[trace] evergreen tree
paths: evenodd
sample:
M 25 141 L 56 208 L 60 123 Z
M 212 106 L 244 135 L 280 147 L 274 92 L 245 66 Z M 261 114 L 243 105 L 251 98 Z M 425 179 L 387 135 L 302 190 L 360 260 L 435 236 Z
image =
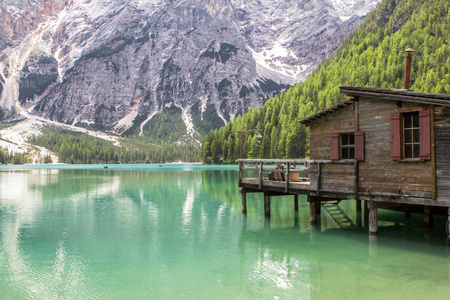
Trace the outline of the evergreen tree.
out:
M 345 99 L 338 87 L 342 85 L 363 86 L 392 89 L 399 89 L 403 87 L 405 49 L 412 47 L 415 51 L 412 62 L 411 89 L 418 92 L 450 94 L 450 2 L 446 0 L 423 0 L 419 1 L 401 0 L 384 0 L 369 14 L 358 28 L 348 36 L 335 54 L 321 63 L 314 72 L 305 81 L 294 86 L 287 91 L 270 99 L 259 109 L 251 109 L 214 133 L 208 133 L 203 141 L 202 156 L 211 155 L 205 152 L 214 141 L 221 143 L 231 135 L 237 136 L 236 130 L 262 128 L 263 139 L 260 154 L 261 158 L 303 158 L 308 156 L 309 133 L 298 121 Z M 223 163 L 235 163 L 239 156 L 239 141 L 236 137 L 233 149 L 230 143 Z M 255 157 L 258 140 L 248 139 L 243 146 L 243 157 Z M 220 148 L 219 156 L 224 157 L 225 148 Z M 213 163 L 213 159 L 209 161 L 203 160 L 204 163 Z

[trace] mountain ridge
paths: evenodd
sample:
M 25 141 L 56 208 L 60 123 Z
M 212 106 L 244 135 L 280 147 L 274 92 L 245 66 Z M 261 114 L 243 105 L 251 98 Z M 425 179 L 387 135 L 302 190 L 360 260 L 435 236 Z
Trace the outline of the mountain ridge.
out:
M 204 133 L 225 124 L 250 107 L 258 107 L 268 98 L 285 89 L 288 85 L 303 79 L 319 61 L 334 51 L 339 43 L 361 20 L 377 1 L 338 1 L 316 0 L 295 2 L 291 1 L 239 1 L 235 0 L 173 1 L 76 1 L 57 1 L 21 0 L 22 4 L 40 11 L 39 4 L 45 2 L 48 18 L 43 22 L 33 21 L 33 31 L 17 46 L 11 41 L 0 46 L 3 51 L 12 46 L 14 50 L 0 64 L 2 91 L 1 106 L 5 115 L 13 115 L 25 109 L 40 116 L 63 123 L 110 131 L 117 134 L 144 134 L 153 130 L 147 126 L 151 120 L 171 107 L 178 107 L 175 118 L 184 122 L 185 133 L 173 138 L 179 140 L 185 134 L 199 141 Z M 321 16 L 318 24 L 312 22 L 317 14 Z M 7 1 L 2 6 L 11 7 L 12 3 Z
M 303 158 L 308 156 L 308 130 L 297 122 L 314 114 L 343 100 L 345 96 L 340 93 L 339 85 L 362 86 L 389 89 L 402 89 L 406 51 L 409 47 L 415 50 L 412 60 L 410 89 L 419 92 L 441 94 L 450 94 L 450 46 L 447 42 L 450 37 L 450 3 L 445 0 L 438 1 L 428 0 L 415 1 L 401 0 L 383 0 L 365 19 L 361 25 L 347 37 L 335 54 L 321 63 L 310 77 L 286 91 L 270 99 L 259 109 L 252 109 L 223 127 L 207 134 L 202 145 L 202 162 L 207 163 L 235 163 L 239 155 L 239 141 L 236 130 L 259 129 L 264 139 L 260 140 L 251 135 L 243 141 L 243 157 L 256 158 Z

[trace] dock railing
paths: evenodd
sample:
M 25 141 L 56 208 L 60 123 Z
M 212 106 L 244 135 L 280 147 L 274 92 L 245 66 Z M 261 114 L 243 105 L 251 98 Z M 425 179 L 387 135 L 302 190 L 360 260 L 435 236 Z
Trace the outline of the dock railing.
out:
M 290 182 L 304 182 L 309 181 L 308 171 L 309 173 L 309 164 L 308 160 L 302 159 L 289 159 L 285 160 L 273 159 L 239 159 L 239 185 L 241 185 L 244 179 L 249 179 L 258 180 L 259 190 L 264 186 L 264 180 L 281 181 L 285 182 L 285 190 L 288 190 Z M 249 170 L 251 174 L 255 176 L 248 176 Z
M 273 185 L 278 182 L 277 186 L 283 184 L 286 193 L 291 188 L 290 183 L 301 183 L 303 187 L 305 184 L 309 185 L 309 190 L 320 192 L 321 188 L 322 174 L 322 170 L 321 166 L 327 164 L 336 164 L 355 165 L 353 188 L 356 196 L 358 192 L 357 163 L 355 160 L 342 160 L 338 161 L 324 160 L 292 159 L 238 159 L 239 167 L 239 187 L 244 183 L 249 183 L 255 186 L 259 189 L 263 189 L 264 185 Z M 317 167 L 311 168 L 312 165 Z

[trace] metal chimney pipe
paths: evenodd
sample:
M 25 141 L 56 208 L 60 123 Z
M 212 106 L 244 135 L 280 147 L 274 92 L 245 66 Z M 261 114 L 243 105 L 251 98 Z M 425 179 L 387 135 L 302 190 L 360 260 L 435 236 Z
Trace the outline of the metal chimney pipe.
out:
M 413 49 L 409 48 L 404 51 L 407 52 L 405 68 L 404 84 L 404 88 L 405 90 L 409 90 L 410 84 L 410 80 L 411 64 L 412 54 L 414 51 Z

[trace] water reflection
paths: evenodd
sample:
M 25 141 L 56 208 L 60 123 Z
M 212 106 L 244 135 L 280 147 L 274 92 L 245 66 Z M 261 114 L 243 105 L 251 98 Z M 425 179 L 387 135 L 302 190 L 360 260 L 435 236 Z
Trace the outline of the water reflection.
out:
M 204 199 L 196 205 L 196 193 L 202 190 L 203 172 L 155 172 L 63 170 L 27 170 L 27 171 L 0 172 L 0 213 L 1 235 L 0 256 L 3 262 L 0 267 L 0 287 L 4 287 L 42 298 L 54 298 L 64 295 L 70 297 L 75 292 L 77 297 L 96 294 L 95 289 L 101 287 L 100 295 L 114 294 L 119 278 L 107 279 L 100 276 L 94 279 L 93 273 L 116 272 L 123 271 L 133 278 L 131 266 L 141 267 L 142 262 L 150 260 L 159 262 L 148 268 L 158 274 L 174 267 L 174 257 L 187 261 L 197 244 L 211 242 L 211 232 L 221 233 L 226 205 L 218 199 Z M 204 201 L 214 200 L 216 214 L 208 214 L 209 208 L 205 209 Z M 200 225 L 201 230 L 193 229 L 194 234 L 181 237 L 180 232 L 189 232 L 189 227 Z M 105 262 L 111 259 L 119 265 L 116 269 Z M 29 256 L 24 251 L 38 249 Z M 177 246 L 180 241 L 191 248 Z M 193 218 L 200 214 L 200 222 Z M 15 283 L 14 289 L 7 282 Z M 18 187 L 12 191 L 11 186 Z M 196 232 L 202 232 L 199 237 Z
M 190 222 L 192 218 L 192 211 L 194 203 L 194 192 L 193 188 L 192 188 L 187 191 L 186 199 L 183 205 L 183 210 L 182 214 L 183 222 L 183 226 L 186 227 Z
M 442 268 L 437 262 L 443 258 L 446 266 L 449 260 L 444 254 L 442 242 L 432 238 L 438 232 L 428 231 L 409 223 L 409 231 L 413 235 L 403 235 L 399 233 L 408 228 L 398 220 L 404 216 L 395 212 L 381 211 L 379 215 L 382 232 L 380 236 L 369 236 L 366 227 L 355 225 L 361 222 L 361 213 L 356 211 L 350 203 L 343 203 L 342 207 L 345 211 L 345 215 L 352 223 L 343 222 L 348 226 L 336 226 L 341 221 L 331 220 L 329 215 L 322 213 L 316 226 L 309 226 L 308 205 L 301 202 L 298 214 L 291 211 L 290 203 L 286 200 L 285 210 L 272 215 L 271 219 L 258 218 L 252 214 L 252 209 L 248 206 L 250 214 L 243 217 L 240 239 L 240 261 L 251 264 L 253 269 L 250 278 L 267 287 L 271 281 L 274 289 L 263 289 L 270 294 L 280 298 L 320 299 L 353 298 L 357 299 L 369 296 L 379 298 L 401 298 L 415 296 L 426 297 L 427 292 L 416 286 L 412 287 L 398 282 L 413 282 L 420 278 L 420 285 L 432 284 L 434 296 L 438 299 L 442 298 L 443 293 L 450 291 L 447 279 L 449 274 L 447 268 Z M 421 235 L 431 238 L 423 245 Z M 285 226 L 281 227 L 278 218 L 282 218 Z M 431 267 L 427 263 L 432 261 L 437 264 Z M 421 259 L 427 260 L 422 266 Z M 439 271 L 440 275 L 432 274 Z M 262 208 L 258 213 L 263 214 Z M 432 281 L 438 280 L 439 284 Z
M 420 278 L 422 284 L 431 284 L 440 292 L 449 292 L 448 283 L 450 265 L 440 246 L 439 231 L 427 232 L 429 241 L 423 244 L 424 233 L 394 213 L 379 213 L 381 235 L 377 243 L 370 243 L 361 214 L 355 211 L 352 202 L 342 202 L 339 207 L 342 218 L 333 217 L 331 210 L 320 215 L 319 226 L 309 226 L 309 208 L 305 198 L 300 196 L 299 211 L 294 211 L 292 197 L 273 197 L 271 219 L 264 217 L 262 195 L 252 194 L 248 196 L 248 214 L 244 217 L 240 212 L 240 198 L 237 186 L 237 172 L 224 170 L 175 170 L 156 172 L 118 170 L 37 170 L 0 172 L 0 289 L 4 298 L 181 298 L 201 298 L 207 295 L 216 298 L 294 298 L 299 299 L 334 298 L 338 295 L 344 295 L 348 298 L 363 298 L 371 290 L 380 298 L 390 296 L 378 288 L 383 285 L 394 290 L 400 280 L 406 282 Z M 412 295 L 405 284 L 394 296 Z

